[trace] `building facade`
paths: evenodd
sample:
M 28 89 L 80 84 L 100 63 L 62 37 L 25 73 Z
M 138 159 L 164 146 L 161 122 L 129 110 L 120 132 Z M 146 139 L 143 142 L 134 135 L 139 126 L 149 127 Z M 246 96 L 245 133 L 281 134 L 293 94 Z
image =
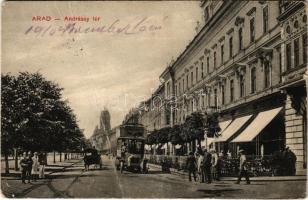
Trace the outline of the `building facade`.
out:
M 215 1 L 205 0 L 200 3 L 204 13 L 204 26 L 175 61 L 164 70 L 160 77 L 164 82 L 164 104 L 166 108 L 163 112 L 170 111 L 165 123 L 171 126 L 183 123 L 188 115 L 195 111 L 208 112 L 219 111 L 220 136 L 214 139 L 214 147 L 220 151 L 231 151 L 235 156 L 240 148 L 244 148 L 250 155 L 262 156 L 271 155 L 287 146 L 297 155 L 297 169 L 306 168 L 307 130 L 307 113 L 306 108 L 307 102 L 306 83 L 303 75 L 307 72 L 307 15 L 305 11 L 306 1 Z M 153 122 L 151 118 L 144 117 L 143 124 L 147 120 Z

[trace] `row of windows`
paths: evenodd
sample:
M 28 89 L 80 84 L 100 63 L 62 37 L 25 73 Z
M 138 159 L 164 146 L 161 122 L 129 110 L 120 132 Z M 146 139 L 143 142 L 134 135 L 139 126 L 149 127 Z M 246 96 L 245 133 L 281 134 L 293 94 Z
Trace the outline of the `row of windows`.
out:
M 293 57 L 292 54 L 292 43 L 288 43 L 286 46 L 286 69 L 289 70 L 294 67 L 298 67 L 300 64 L 300 38 L 298 38 L 293 40 Z M 302 45 L 303 59 L 303 63 L 307 63 L 307 35 L 305 34 L 301 37 L 302 41 Z M 293 58 L 294 65 L 292 65 L 292 60 Z
M 206 62 L 202 61 L 201 64 L 201 79 L 203 79 L 205 74 L 209 74 L 210 72 L 210 56 L 206 56 Z M 178 85 L 176 87 L 176 94 L 178 95 L 180 94 L 189 88 L 189 83 L 188 79 L 189 79 L 188 75 L 186 75 L 186 84 L 185 86 L 185 81 L 183 77 L 182 83 L 181 85 L 181 81 L 178 81 Z M 268 30 L 269 24 L 268 26 L 269 14 L 268 6 L 263 7 L 263 30 L 265 34 Z M 250 42 L 254 42 L 255 40 L 255 19 L 256 18 L 252 17 L 249 24 L 250 30 Z M 240 52 L 243 48 L 243 29 L 241 26 L 238 30 L 238 49 Z M 229 53 L 229 59 L 231 59 L 234 55 L 234 43 L 233 36 L 230 36 L 228 41 Z M 225 47 L 223 43 L 220 47 L 220 61 L 222 65 L 224 63 L 225 53 Z M 217 53 L 215 50 L 213 53 L 213 69 L 217 68 Z M 190 79 L 190 86 L 194 86 L 194 72 L 192 71 L 191 70 Z M 198 82 L 199 76 L 199 69 L 197 66 L 195 70 L 195 82 Z M 206 64 L 205 68 L 204 64 Z

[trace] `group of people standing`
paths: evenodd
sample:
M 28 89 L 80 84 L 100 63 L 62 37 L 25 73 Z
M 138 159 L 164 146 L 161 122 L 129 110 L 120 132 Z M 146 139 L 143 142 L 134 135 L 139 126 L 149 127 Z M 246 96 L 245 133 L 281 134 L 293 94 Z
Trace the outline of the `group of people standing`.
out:
M 221 153 L 218 154 L 215 150 L 211 150 L 208 153 L 207 148 L 203 150 L 199 149 L 196 153 L 190 152 L 188 157 L 187 160 L 186 165 L 188 172 L 189 177 L 189 181 L 192 181 L 192 174 L 195 181 L 197 181 L 197 172 L 199 179 L 200 183 L 204 183 L 205 182 L 211 184 L 213 179 L 214 180 L 219 181 L 221 176 L 222 162 L 223 154 Z M 249 175 L 247 167 L 247 160 L 243 150 L 240 150 L 239 153 L 239 168 L 238 179 L 236 183 L 239 184 L 241 180 L 242 176 L 246 178 L 246 183 L 250 185 Z
M 27 179 L 29 184 L 31 180 L 35 181 L 39 178 L 45 178 L 45 167 L 47 164 L 47 157 L 45 153 L 38 154 L 36 151 L 33 155 L 30 150 L 28 153 L 26 152 L 23 153 L 23 156 L 19 163 L 21 168 L 21 177 L 22 183 L 26 183 L 26 179 Z
M 197 181 L 197 174 L 198 172 L 199 181 L 202 183 L 206 182 L 211 184 L 212 180 L 215 180 L 220 181 L 221 171 L 221 156 L 223 155 L 218 155 L 216 151 L 212 149 L 209 153 L 206 148 L 205 150 L 198 149 L 195 154 L 192 152 L 190 152 L 187 161 L 186 165 L 189 173 L 189 181 L 193 180 L 192 179 L 192 174 L 193 176 L 195 181 Z

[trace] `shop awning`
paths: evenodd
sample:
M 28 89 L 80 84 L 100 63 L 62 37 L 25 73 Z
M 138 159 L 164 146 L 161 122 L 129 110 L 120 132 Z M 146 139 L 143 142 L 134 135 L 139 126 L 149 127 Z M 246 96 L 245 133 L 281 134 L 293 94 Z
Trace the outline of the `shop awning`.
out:
M 249 142 L 253 140 L 271 121 L 275 118 L 282 109 L 282 107 L 280 107 L 278 108 L 266 111 L 260 112 L 256 117 L 242 133 L 237 137 L 233 140 L 230 142 Z
M 247 115 L 249 116 L 245 116 L 237 118 L 227 127 L 215 141 L 218 142 L 224 142 L 226 141 L 240 129 L 252 116 L 253 115 Z
M 233 120 L 226 120 L 228 121 L 219 122 L 219 125 L 221 129 L 219 133 L 219 135 L 226 129 L 231 122 Z

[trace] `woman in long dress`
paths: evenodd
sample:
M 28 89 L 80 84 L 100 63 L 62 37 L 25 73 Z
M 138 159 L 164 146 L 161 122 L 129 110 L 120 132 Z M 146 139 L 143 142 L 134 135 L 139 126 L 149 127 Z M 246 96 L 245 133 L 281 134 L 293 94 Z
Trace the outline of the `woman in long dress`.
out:
M 33 181 L 36 181 L 38 177 L 39 163 L 38 156 L 37 152 L 35 152 L 33 157 L 32 158 L 33 163 L 32 168 L 32 177 Z

